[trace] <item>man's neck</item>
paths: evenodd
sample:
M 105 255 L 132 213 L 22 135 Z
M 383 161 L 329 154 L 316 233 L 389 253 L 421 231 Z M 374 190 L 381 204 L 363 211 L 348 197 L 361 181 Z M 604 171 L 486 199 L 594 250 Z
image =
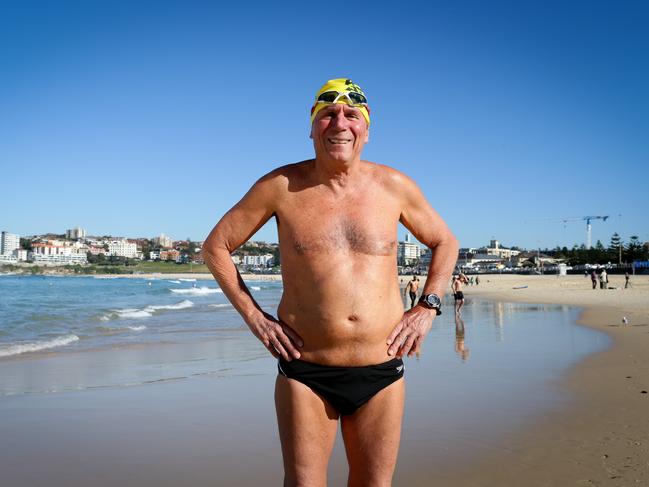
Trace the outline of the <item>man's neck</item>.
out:
M 315 169 L 315 176 L 320 183 L 333 188 L 345 188 L 356 181 L 360 173 L 361 162 L 360 158 L 349 161 L 343 161 L 333 160 L 326 158 L 320 158 L 316 157 L 314 161 Z

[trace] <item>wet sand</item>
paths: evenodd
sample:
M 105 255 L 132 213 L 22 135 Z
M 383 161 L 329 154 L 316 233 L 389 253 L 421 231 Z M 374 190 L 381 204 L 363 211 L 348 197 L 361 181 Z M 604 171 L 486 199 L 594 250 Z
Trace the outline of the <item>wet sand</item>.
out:
M 623 290 L 624 276 L 611 276 L 609 286 L 618 289 L 592 290 L 590 280 L 581 276 L 481 276 L 481 285 L 466 287 L 466 298 L 480 297 L 504 301 L 569 304 L 584 307 L 579 323 L 606 332 L 613 340 L 613 346 L 606 351 L 590 356 L 568 372 L 558 385 L 571 399 L 564 408 L 539 417 L 522 430 L 510 432 L 487 458 L 460 471 L 418 480 L 412 485 L 475 486 L 622 486 L 649 485 L 649 359 L 649 276 L 632 276 L 632 288 Z M 627 326 L 622 323 L 624 315 L 628 321 Z M 512 288 L 526 286 L 523 290 Z

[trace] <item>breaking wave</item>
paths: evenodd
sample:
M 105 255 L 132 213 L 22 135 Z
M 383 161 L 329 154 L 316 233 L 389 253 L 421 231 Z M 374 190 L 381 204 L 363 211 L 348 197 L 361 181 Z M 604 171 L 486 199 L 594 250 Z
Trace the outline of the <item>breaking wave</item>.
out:
M 46 340 L 30 342 L 17 343 L 4 348 L 0 348 L 0 357 L 4 357 L 22 354 L 22 353 L 35 352 L 42 350 L 64 346 L 79 340 L 79 337 L 75 335 L 65 335 L 67 336 L 58 337 L 50 340 Z
M 177 294 L 196 295 L 205 295 L 217 293 L 222 293 L 222 290 L 220 288 L 199 287 L 195 288 L 183 289 L 179 289 L 171 288 L 170 291 Z

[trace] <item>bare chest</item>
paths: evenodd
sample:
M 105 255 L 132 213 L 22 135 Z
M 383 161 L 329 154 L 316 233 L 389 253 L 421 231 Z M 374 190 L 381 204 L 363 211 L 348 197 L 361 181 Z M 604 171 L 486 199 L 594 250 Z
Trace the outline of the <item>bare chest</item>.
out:
M 378 202 L 358 202 L 354 204 L 339 205 L 311 204 L 306 202 L 288 209 L 278 216 L 280 241 L 284 250 L 299 255 L 343 253 L 352 253 L 379 256 L 395 255 L 397 244 L 397 227 L 399 214 L 385 204 Z

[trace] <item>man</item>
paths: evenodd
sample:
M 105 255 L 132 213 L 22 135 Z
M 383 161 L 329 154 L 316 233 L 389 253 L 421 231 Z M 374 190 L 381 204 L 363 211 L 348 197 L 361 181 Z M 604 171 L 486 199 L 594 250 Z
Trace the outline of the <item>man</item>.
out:
M 404 290 L 404 296 L 406 296 L 406 292 L 410 298 L 411 303 L 410 308 L 414 307 L 416 303 L 417 293 L 419 286 L 419 281 L 417 276 L 412 276 L 412 279 L 409 281 Z
M 597 288 L 597 275 L 595 270 L 594 269 L 591 273 L 592 290 Z
M 461 273 L 457 278 L 453 280 L 452 284 L 452 288 L 455 302 L 455 314 L 461 314 L 461 309 L 464 303 L 464 295 L 462 290 L 462 286 L 467 283 L 468 279 L 465 275 Z
M 330 80 L 318 91 L 311 113 L 311 135 L 316 158 L 278 168 L 258 180 L 244 197 L 219 221 L 202 247 L 205 260 L 222 289 L 251 330 L 278 361 L 275 401 L 285 472 L 285 485 L 324 486 L 339 418 L 349 466 L 349 485 L 390 486 L 397 457 L 404 400 L 403 357 L 417 354 L 440 309 L 440 298 L 457 259 L 458 242 L 412 180 L 390 167 L 361 160 L 361 153 L 369 135 L 369 108 L 363 91 L 349 79 Z M 252 297 L 229 255 L 247 240 L 272 216 L 277 221 L 284 290 L 275 318 L 264 312 Z M 399 221 L 434 252 L 420 304 L 404 313 L 396 266 L 397 232 Z

